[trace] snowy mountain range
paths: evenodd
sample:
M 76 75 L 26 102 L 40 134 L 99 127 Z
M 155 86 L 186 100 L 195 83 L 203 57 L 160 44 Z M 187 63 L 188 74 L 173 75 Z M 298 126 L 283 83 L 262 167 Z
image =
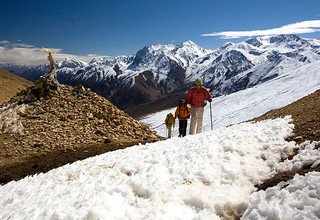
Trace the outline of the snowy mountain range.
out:
M 291 72 L 320 59 L 320 41 L 315 39 L 304 39 L 294 35 L 279 35 L 254 38 L 240 43 L 227 43 L 215 50 L 203 49 L 191 41 L 186 42 L 179 45 L 155 45 L 145 46 L 134 55 L 94 59 L 88 63 L 78 60 L 68 58 L 56 63 L 59 78 L 60 82 L 71 85 L 81 84 L 104 96 L 119 107 L 124 109 L 133 106 L 154 101 L 181 91 L 181 87 L 185 91 L 193 82 L 196 78 L 202 77 L 205 86 L 209 88 L 215 96 L 225 95 L 254 86 L 280 76 Z M 48 70 L 48 65 L 40 66 L 19 66 L 6 64 L 1 67 L 33 81 Z

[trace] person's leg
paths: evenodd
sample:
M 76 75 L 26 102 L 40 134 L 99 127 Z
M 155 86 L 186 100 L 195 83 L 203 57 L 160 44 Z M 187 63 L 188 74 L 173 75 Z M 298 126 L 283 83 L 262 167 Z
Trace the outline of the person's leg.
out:
M 189 134 L 195 134 L 195 128 L 197 117 L 197 108 L 195 108 L 192 106 L 191 105 L 190 115 L 191 113 L 191 118 L 190 122 L 191 121 L 190 123 Z
M 198 108 L 197 111 L 197 128 L 196 132 L 197 134 L 202 132 L 202 125 L 203 119 L 204 107 L 200 107 L 202 108 Z
M 187 120 L 182 120 L 182 137 L 186 136 L 187 122 Z
M 171 136 L 171 125 L 166 125 L 167 129 L 167 137 L 170 138 Z
M 181 137 L 183 133 L 183 120 L 179 120 L 179 137 Z
M 172 134 L 172 125 L 169 125 L 168 128 L 168 138 L 171 138 Z

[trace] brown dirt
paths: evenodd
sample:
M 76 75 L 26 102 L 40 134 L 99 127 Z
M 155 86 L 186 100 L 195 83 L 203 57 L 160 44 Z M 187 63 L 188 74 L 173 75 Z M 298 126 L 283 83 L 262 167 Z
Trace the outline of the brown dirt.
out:
M 288 141 L 294 141 L 300 143 L 306 140 L 315 141 L 320 141 L 320 90 L 318 90 L 313 93 L 301 99 L 296 101 L 289 105 L 278 109 L 272 110 L 261 116 L 254 119 L 256 121 L 274 118 L 283 117 L 287 115 L 292 115 L 294 126 L 294 135 L 288 138 Z M 268 188 L 276 185 L 282 181 L 286 181 L 292 179 L 296 173 L 302 175 L 309 172 L 314 171 L 320 172 L 320 166 L 314 168 L 304 167 L 299 170 L 295 172 L 283 172 L 277 174 L 271 178 L 266 180 L 261 184 L 256 186 L 259 190 L 264 190 Z M 320 144 L 317 146 L 320 151 Z M 295 152 L 298 153 L 298 151 Z
M 13 96 L 20 91 L 33 84 L 31 82 L 8 72 L 4 70 L 0 69 L 0 104 L 6 101 L 7 101 Z
M 294 136 L 288 138 L 289 142 L 291 140 L 297 141 L 295 142 L 300 143 L 306 140 L 315 141 L 320 141 L 320 90 L 318 90 L 313 93 L 282 108 L 272 110 L 261 116 L 254 119 L 254 120 L 259 121 L 267 119 L 272 119 L 280 117 L 283 117 L 287 115 L 292 115 L 294 126 L 295 124 L 294 131 Z

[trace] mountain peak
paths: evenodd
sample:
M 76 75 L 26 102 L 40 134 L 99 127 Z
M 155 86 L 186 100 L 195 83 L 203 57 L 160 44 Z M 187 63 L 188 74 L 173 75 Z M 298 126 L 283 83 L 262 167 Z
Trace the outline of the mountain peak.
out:
M 260 47 L 262 45 L 261 41 L 257 38 L 253 38 L 249 39 L 246 41 L 245 42 L 251 45 L 256 47 Z
M 219 47 L 221 48 L 219 49 L 226 49 L 235 45 L 235 44 L 231 42 L 227 42 L 225 43 Z
M 291 42 L 297 42 L 302 40 L 303 39 L 299 37 L 299 36 L 291 34 L 283 34 L 279 35 L 270 37 L 270 40 L 269 38 L 270 43 L 274 43 Z
M 192 41 L 190 40 L 187 41 L 181 44 L 181 46 L 197 46 L 197 47 L 199 46 Z
M 300 48 L 303 46 L 309 46 L 310 44 L 307 40 L 300 37 L 296 35 L 292 34 L 281 34 L 279 35 L 267 36 L 263 36 L 255 38 L 252 38 L 244 42 L 246 42 L 246 43 L 256 47 L 262 47 L 260 46 L 267 47 L 271 44 L 272 45 L 279 46 L 281 45 L 285 47 L 294 49 L 295 48 Z
M 81 68 L 87 65 L 87 63 L 83 61 L 81 61 L 77 59 L 69 57 L 66 58 L 62 60 L 57 64 L 59 68 L 65 68 L 63 67 L 74 68 L 79 67 Z

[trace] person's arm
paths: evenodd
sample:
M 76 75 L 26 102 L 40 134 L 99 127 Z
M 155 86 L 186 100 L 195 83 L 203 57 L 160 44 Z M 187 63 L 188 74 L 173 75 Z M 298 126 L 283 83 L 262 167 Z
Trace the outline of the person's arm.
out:
M 187 117 L 189 120 L 190 116 L 190 106 L 189 105 L 185 105 L 187 106 Z
M 211 102 L 213 97 L 209 91 L 207 90 L 209 89 L 205 89 L 206 93 L 206 98 L 205 99 L 209 101 L 210 102 Z
M 175 118 L 177 118 L 179 113 L 179 107 L 176 108 L 174 119 Z
M 186 98 L 185 97 L 186 104 L 191 104 L 192 92 L 190 88 L 187 93 Z

